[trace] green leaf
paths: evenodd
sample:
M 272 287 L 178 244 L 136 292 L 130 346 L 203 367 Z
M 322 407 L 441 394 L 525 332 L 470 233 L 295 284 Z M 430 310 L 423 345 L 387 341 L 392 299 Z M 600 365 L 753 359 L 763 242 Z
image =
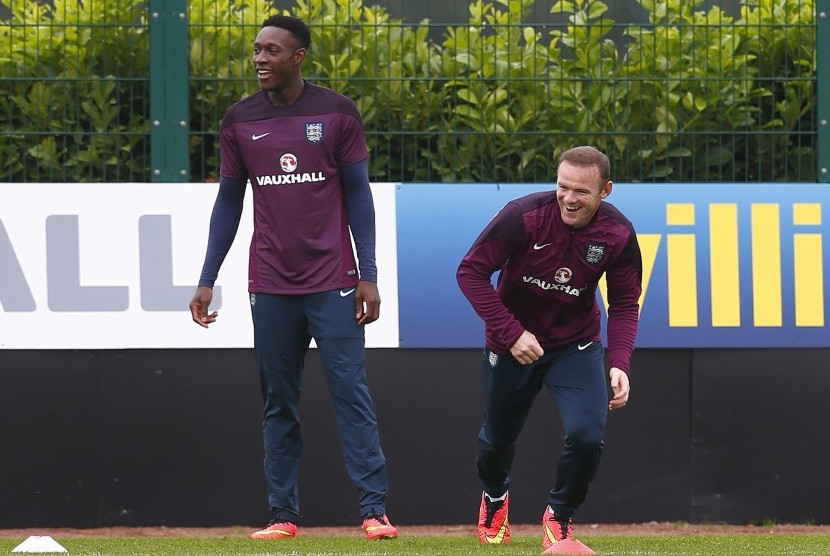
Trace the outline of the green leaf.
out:
M 479 104 L 479 100 L 475 93 L 469 89 L 465 88 L 457 90 L 457 96 L 461 99 L 471 104 L 477 105 Z
M 551 8 L 549 13 L 572 13 L 578 10 L 577 5 L 573 1 L 567 0 L 558 0 Z
M 592 20 L 600 18 L 608 9 L 608 6 L 604 3 L 600 1 L 593 0 L 589 0 L 588 7 L 588 18 Z

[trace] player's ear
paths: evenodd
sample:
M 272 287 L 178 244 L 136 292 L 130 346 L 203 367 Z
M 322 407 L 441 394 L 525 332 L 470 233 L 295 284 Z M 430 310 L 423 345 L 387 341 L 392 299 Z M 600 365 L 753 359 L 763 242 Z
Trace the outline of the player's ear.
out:
M 295 64 L 299 64 L 303 62 L 304 58 L 306 57 L 307 51 L 305 48 L 299 48 L 295 53 Z
M 602 188 L 600 193 L 601 199 L 604 199 L 608 197 L 611 193 L 613 186 L 613 182 L 609 180 Z

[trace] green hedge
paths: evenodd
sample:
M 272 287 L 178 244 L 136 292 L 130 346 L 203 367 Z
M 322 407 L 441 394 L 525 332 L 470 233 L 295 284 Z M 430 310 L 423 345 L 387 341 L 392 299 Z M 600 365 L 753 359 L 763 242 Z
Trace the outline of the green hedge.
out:
M 0 73 L 5 89 L 0 98 L 0 116 L 4 121 L 0 138 L 0 180 L 14 182 L 149 181 L 148 109 L 149 99 L 149 35 L 146 26 L 140 23 L 146 16 L 146 7 L 140 2 L 79 2 L 75 0 L 54 0 L 49 4 L 19 0 L 5 2 L 13 15 L 11 21 L 0 21 Z
M 557 1 L 545 26 L 529 23 L 533 1 L 481 0 L 470 2 L 467 24 L 442 28 L 440 41 L 428 20 L 412 26 L 390 16 L 384 8 L 358 0 L 298 0 L 291 12 L 312 24 L 312 47 L 304 75 L 353 97 L 364 116 L 371 153 L 371 176 L 374 181 L 538 182 L 552 180 L 557 153 L 576 143 L 594 143 L 610 154 L 616 181 L 816 181 L 816 67 L 815 0 L 747 0 L 735 18 L 701 0 L 638 0 L 650 19 L 641 25 L 619 24 L 607 18 L 607 5 L 599 0 Z M 149 40 L 147 1 L 85 3 L 56 0 L 45 4 L 16 0 L 8 3 L 13 19 L 0 22 L 0 72 L 8 93 L 0 96 L 0 113 L 7 123 L 0 134 L 0 181 L 151 181 L 149 153 Z M 190 53 L 191 176 L 194 181 L 215 180 L 218 169 L 217 128 L 228 105 L 259 89 L 251 69 L 251 44 L 262 20 L 276 9 L 266 0 L 189 1 Z

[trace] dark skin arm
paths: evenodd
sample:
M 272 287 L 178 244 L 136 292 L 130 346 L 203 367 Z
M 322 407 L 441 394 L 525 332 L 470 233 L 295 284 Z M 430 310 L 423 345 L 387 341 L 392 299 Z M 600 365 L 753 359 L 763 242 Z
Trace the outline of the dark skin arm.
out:
M 208 309 L 213 297 L 213 292 L 212 288 L 205 286 L 199 286 L 196 290 L 192 299 L 189 305 L 193 321 L 206 329 L 212 323 L 216 321 L 218 314 L 217 310 L 208 314 Z
M 379 318 L 381 302 L 377 285 L 376 283 L 368 281 L 360 281 L 356 287 L 355 296 L 356 312 L 355 316 L 359 325 L 365 325 L 374 322 Z

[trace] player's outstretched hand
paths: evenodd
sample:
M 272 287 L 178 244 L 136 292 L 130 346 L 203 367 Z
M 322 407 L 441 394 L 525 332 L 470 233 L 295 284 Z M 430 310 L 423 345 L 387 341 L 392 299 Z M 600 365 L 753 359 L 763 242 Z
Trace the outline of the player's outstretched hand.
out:
M 193 321 L 206 329 L 210 324 L 216 321 L 218 313 L 216 310 L 208 315 L 208 309 L 213 297 L 213 293 L 212 289 L 206 286 L 199 286 L 196 291 L 189 305 Z
M 629 377 L 625 372 L 618 368 L 612 367 L 609 372 L 611 388 L 614 394 L 609 403 L 609 411 L 620 409 L 626 405 L 629 398 L 630 388 Z
M 374 322 L 379 318 L 380 304 L 381 302 L 377 284 L 369 281 L 359 281 L 355 293 L 355 302 L 356 318 L 359 325 L 365 325 Z

